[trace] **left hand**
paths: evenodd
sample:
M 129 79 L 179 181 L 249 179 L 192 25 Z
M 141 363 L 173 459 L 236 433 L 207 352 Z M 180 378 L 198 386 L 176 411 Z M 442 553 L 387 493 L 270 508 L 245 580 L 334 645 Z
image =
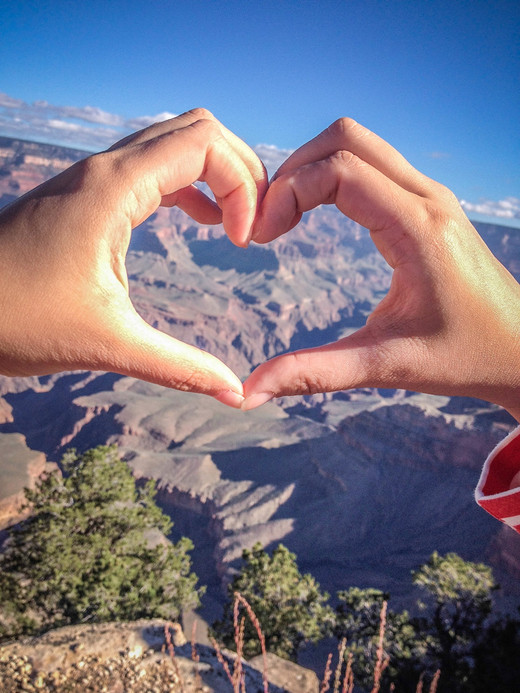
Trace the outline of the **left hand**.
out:
M 461 209 L 453 193 L 413 168 L 395 149 L 367 129 L 348 119 L 340 119 L 290 156 L 275 175 L 255 222 L 254 241 L 267 243 L 296 225 L 304 212 L 322 203 L 334 203 L 343 213 L 370 230 L 372 241 L 394 271 L 389 292 L 368 318 L 366 325 L 351 335 L 335 343 L 282 355 L 258 367 L 243 384 L 246 400 L 242 408 L 251 409 L 276 396 L 326 392 L 361 387 L 400 388 L 434 394 L 473 396 L 501 405 L 520 421 L 520 285 L 491 253 Z
M 129 298 L 125 259 L 132 229 L 153 213 L 159 206 L 179 206 L 201 223 L 223 223 L 228 236 L 236 245 L 247 246 L 257 208 L 268 186 L 265 169 L 253 151 L 202 108 L 154 125 L 119 142 L 107 151 L 87 158 L 20 198 L 0 213 L 0 374 L 12 376 L 41 375 L 64 370 L 84 369 L 113 371 L 178 389 L 210 394 L 233 406 L 240 406 L 243 390 L 239 378 L 217 358 L 155 330 L 136 313 Z M 217 205 L 191 184 L 198 180 L 206 181 L 214 193 Z

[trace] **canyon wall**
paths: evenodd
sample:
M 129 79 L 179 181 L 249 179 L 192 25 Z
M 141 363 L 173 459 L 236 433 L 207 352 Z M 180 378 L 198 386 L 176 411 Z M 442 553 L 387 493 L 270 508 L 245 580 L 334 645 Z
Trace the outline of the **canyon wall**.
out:
M 404 604 L 411 598 L 410 573 L 434 552 L 456 551 L 468 560 L 490 562 L 501 584 L 504 603 L 519 596 L 520 537 L 489 517 L 473 503 L 473 490 L 486 455 L 514 426 L 513 420 L 499 408 L 477 400 L 427 396 L 409 392 L 366 389 L 308 397 L 283 398 L 249 414 L 231 410 L 207 397 L 173 391 L 108 373 L 64 373 L 39 378 L 11 379 L 0 377 L 0 439 L 16 441 L 20 481 L 30 473 L 23 440 L 42 466 L 43 454 L 56 463 L 70 445 L 81 451 L 99 444 L 117 443 L 137 480 L 156 479 L 159 503 L 175 521 L 174 536 L 186 534 L 195 540 L 194 568 L 208 588 L 205 606 L 208 619 L 218 614 L 225 585 L 237 568 L 242 550 L 259 540 L 269 548 L 281 541 L 297 554 L 301 570 L 313 573 L 329 593 L 353 585 L 384 588 Z M 138 311 L 153 326 L 219 356 L 243 378 L 261 361 L 283 351 L 330 342 L 358 328 L 387 291 L 392 273 L 373 246 L 367 231 L 342 216 L 335 208 L 323 206 L 306 215 L 295 230 L 270 245 L 243 250 L 230 245 L 221 227 L 199 226 L 177 209 L 162 209 L 135 231 L 127 261 L 131 295 Z M 5 202 L 54 173 L 80 153 L 2 139 L 0 143 L 0 197 Z M 520 232 L 496 226 L 479 225 L 483 238 L 513 273 L 519 274 Z M 6 463 L 0 469 L 3 488 L 7 488 Z

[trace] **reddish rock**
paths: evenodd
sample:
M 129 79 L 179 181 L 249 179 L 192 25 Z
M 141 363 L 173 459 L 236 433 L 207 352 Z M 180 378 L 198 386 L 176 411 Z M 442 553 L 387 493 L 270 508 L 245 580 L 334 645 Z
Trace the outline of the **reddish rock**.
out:
M 47 469 L 46 457 L 43 453 L 34 451 L 28 448 L 23 435 L 16 433 L 0 435 L 0 530 L 18 522 L 29 514 L 28 510 L 22 511 L 21 507 L 24 502 L 24 487 L 34 488 L 36 480 L 41 473 Z

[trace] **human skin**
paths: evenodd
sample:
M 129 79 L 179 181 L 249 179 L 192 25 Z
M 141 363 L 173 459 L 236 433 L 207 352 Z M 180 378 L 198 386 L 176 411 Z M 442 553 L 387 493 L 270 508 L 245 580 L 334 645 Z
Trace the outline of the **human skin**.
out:
M 341 119 L 297 151 L 281 166 L 269 188 L 264 167 L 253 152 L 205 110 L 198 109 L 125 138 L 106 152 L 87 158 L 21 198 L 0 213 L 0 373 L 12 376 L 37 375 L 73 369 L 109 370 L 179 389 L 209 394 L 229 405 L 250 409 L 276 396 L 314 393 L 368 386 L 401 388 L 439 394 L 475 396 L 498 403 L 520 421 L 520 286 L 489 251 L 449 190 L 418 172 L 391 146 L 352 120 Z M 220 360 L 153 329 L 138 316 L 129 299 L 125 260 L 132 229 L 161 206 L 177 205 L 202 223 L 223 223 L 232 242 L 244 247 L 249 243 L 252 228 L 256 243 L 270 242 L 297 224 L 303 212 L 323 203 L 335 203 L 341 211 L 369 229 L 376 246 L 394 270 L 390 291 L 358 332 L 336 343 L 280 356 L 258 367 L 244 385 Z M 215 193 L 217 205 L 191 185 L 196 180 L 205 180 Z
M 243 401 L 241 381 L 226 365 L 211 355 L 153 329 L 136 312 L 129 298 L 125 260 L 132 230 L 159 207 L 177 205 L 201 223 L 222 223 L 230 239 L 240 247 L 248 244 L 257 208 L 268 186 L 265 168 L 253 151 L 215 119 L 208 111 L 199 108 L 176 118 L 155 125 L 122 140 L 107 151 L 83 160 L 8 206 L 0 214 L 0 373 L 10 376 L 42 375 L 65 370 L 83 369 L 112 371 L 178 389 L 208 394 L 235 408 Z M 198 180 L 205 181 L 215 194 L 216 204 L 191 184 Z
M 303 213 L 323 203 L 336 205 L 343 213 L 370 230 L 372 241 L 394 271 L 389 292 L 368 318 L 366 325 L 350 336 L 331 344 L 281 355 L 259 366 L 244 383 L 244 409 L 251 409 L 275 397 L 368 387 L 399 388 L 435 394 L 473 396 L 501 405 L 520 421 L 520 285 L 491 253 L 461 209 L 456 197 L 446 188 L 417 171 L 390 145 L 351 119 L 341 119 L 292 154 L 275 174 L 255 222 L 253 241 L 268 244 L 297 225 Z

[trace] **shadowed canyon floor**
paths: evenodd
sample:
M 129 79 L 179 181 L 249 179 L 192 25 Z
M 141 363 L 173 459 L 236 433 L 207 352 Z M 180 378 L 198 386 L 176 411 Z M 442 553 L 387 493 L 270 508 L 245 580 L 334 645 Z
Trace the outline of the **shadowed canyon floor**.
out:
M 208 398 L 176 392 L 109 373 L 68 373 L 39 378 L 0 379 L 0 479 L 6 484 L 8 456 L 1 453 L 17 433 L 25 437 L 28 447 L 55 462 L 69 445 L 82 450 L 103 443 L 117 442 L 137 479 L 156 479 L 159 503 L 173 519 L 175 536 L 186 534 L 194 540 L 193 567 L 208 590 L 203 612 L 210 621 L 219 613 L 223 587 L 238 564 L 242 549 L 258 541 L 269 547 L 281 541 L 297 554 L 301 571 L 310 571 L 330 594 L 352 585 L 380 587 L 404 604 L 411 600 L 410 573 L 434 551 L 455 551 L 468 560 L 491 562 L 502 585 L 504 605 L 519 601 L 520 538 L 488 517 L 473 501 L 473 490 L 487 452 L 512 429 L 514 421 L 498 408 L 476 400 L 433 397 L 398 391 L 361 390 L 306 398 L 285 398 L 248 414 L 231 410 Z M 308 213 L 297 229 L 272 244 L 246 251 L 233 248 L 220 229 L 197 225 L 178 210 L 161 209 L 135 232 L 127 264 L 133 301 L 143 317 L 156 327 L 219 356 L 243 378 L 256 364 L 285 350 L 332 341 L 360 326 L 389 287 L 390 270 L 374 249 L 367 232 L 328 206 Z M 0 194 L 4 202 L 50 176 L 79 153 L 0 139 Z M 481 224 L 483 238 L 513 273 L 520 273 L 520 231 Z M 23 486 L 33 458 L 18 437 L 20 472 L 11 496 Z

